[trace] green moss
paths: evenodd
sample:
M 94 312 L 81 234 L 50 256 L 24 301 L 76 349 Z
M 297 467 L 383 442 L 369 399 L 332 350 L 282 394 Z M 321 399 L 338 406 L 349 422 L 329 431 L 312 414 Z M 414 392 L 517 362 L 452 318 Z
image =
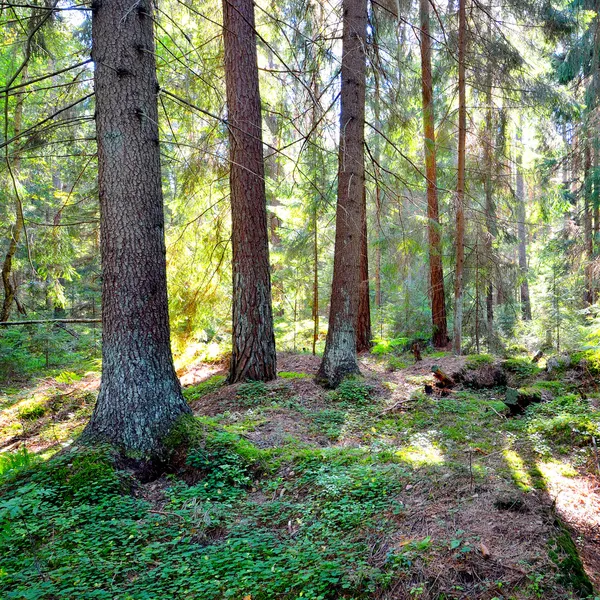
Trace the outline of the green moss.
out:
M 217 390 L 225 383 L 226 377 L 222 375 L 213 375 L 205 381 L 199 383 L 195 385 L 184 388 L 183 392 L 184 396 L 188 402 L 194 401 L 204 396 Z
M 538 381 L 531 384 L 530 388 L 542 390 L 546 390 L 555 394 L 560 394 L 565 392 L 566 386 L 563 381 Z
M 538 374 L 541 371 L 539 367 L 528 358 L 515 357 L 505 360 L 502 365 L 504 369 L 522 378 L 531 377 Z
M 278 373 L 278 377 L 285 379 L 300 379 L 308 377 L 308 373 L 294 372 L 288 372 L 282 371 Z
M 569 532 L 563 524 L 557 520 L 556 524 L 558 531 L 556 535 L 551 539 L 550 544 L 549 556 L 557 567 L 559 571 L 557 578 L 558 582 L 564 585 L 569 586 L 577 593 L 584 597 L 591 596 L 594 592 L 593 587 L 586 573 L 574 543 Z
M 17 414 L 19 419 L 27 421 L 33 421 L 43 417 L 48 411 L 48 407 L 45 400 L 33 399 L 19 407 Z
M 483 366 L 491 364 L 494 362 L 494 358 L 488 354 L 474 354 L 466 357 L 466 368 L 471 370 L 475 370 Z

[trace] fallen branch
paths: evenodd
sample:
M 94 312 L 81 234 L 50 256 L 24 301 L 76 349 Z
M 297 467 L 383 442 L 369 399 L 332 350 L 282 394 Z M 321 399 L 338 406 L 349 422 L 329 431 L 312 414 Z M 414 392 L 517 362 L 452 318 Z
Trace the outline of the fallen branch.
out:
M 37 320 L 15 321 L 4 321 L 0 322 L 0 326 L 28 325 L 39 324 L 76 324 L 97 323 L 101 323 L 101 319 L 97 318 L 75 318 L 71 319 L 43 319 Z

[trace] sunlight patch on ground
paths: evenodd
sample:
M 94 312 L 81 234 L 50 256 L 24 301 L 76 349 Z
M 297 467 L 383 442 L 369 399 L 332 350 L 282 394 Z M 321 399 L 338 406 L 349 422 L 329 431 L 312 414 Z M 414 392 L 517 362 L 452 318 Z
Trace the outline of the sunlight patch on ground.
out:
M 577 472 L 568 464 L 557 461 L 539 462 L 539 468 L 546 481 L 548 492 L 556 504 L 557 510 L 567 522 L 580 528 L 591 529 L 600 528 L 600 483 L 597 478 L 577 476 Z
M 402 460 L 414 466 L 439 465 L 445 463 L 445 458 L 434 439 L 432 433 L 428 432 L 426 433 L 421 433 L 411 436 L 409 444 L 397 450 L 394 454 Z
M 505 449 L 503 453 L 504 458 L 511 472 L 512 478 L 517 486 L 524 491 L 530 491 L 532 488 L 532 481 L 530 476 L 525 467 L 524 462 L 518 453 L 513 450 Z

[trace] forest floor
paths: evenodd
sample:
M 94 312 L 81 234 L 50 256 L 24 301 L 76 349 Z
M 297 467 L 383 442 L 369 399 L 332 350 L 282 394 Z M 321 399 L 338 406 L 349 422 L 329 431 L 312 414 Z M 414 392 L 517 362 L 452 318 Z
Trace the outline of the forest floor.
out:
M 456 357 L 439 353 L 417 362 L 406 356 L 361 357 L 362 379 L 348 380 L 335 391 L 326 391 L 313 382 L 320 358 L 308 355 L 280 353 L 278 380 L 225 386 L 223 365 L 195 364 L 180 374 L 196 419 L 184 421 L 171 438 L 172 460 L 160 470 L 140 476 L 105 449 L 68 451 L 92 411 L 99 382 L 98 373 L 65 372 L 34 381 L 11 382 L 0 393 L 0 598 L 238 599 L 242 600 L 303 598 L 464 599 L 595 598 L 592 586 L 600 587 L 600 482 L 595 438 L 600 422 L 600 395 L 597 379 L 575 359 L 548 372 L 524 356 L 503 361 L 488 356 Z M 446 392 L 423 393 L 433 382 L 434 365 L 462 383 Z M 524 412 L 507 405 L 506 385 L 533 403 Z

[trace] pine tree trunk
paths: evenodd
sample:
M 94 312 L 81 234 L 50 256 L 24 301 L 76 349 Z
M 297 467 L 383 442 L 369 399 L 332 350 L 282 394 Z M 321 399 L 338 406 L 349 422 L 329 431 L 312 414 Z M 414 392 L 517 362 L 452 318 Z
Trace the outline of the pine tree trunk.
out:
M 231 214 L 232 214 L 233 324 L 232 340 L 233 344 L 229 378 L 230 383 L 247 380 L 267 381 L 276 378 L 276 354 L 272 312 L 270 270 L 267 225 L 261 114 L 253 0 L 223 0 L 225 71 L 229 125 Z
M 429 253 L 429 262 L 433 332 L 432 340 L 434 347 L 439 348 L 445 347 L 448 343 L 448 339 L 441 243 L 437 183 L 437 172 L 432 72 L 429 4 L 431 0 L 420 0 L 420 17 L 421 31 L 420 35 L 422 75 L 422 91 L 424 134 L 424 145 L 427 185 L 427 198 Z
M 0 321 L 6 321 L 9 319 L 13 303 L 16 301 L 16 287 L 11 280 L 13 261 L 17 251 L 24 228 L 24 219 L 22 203 L 17 189 L 14 190 L 15 198 L 14 202 L 15 212 L 15 223 L 11 228 L 8 249 L 3 262 L 1 273 L 4 291 L 4 295 L 2 307 L 0 314 Z M 17 98 L 13 120 L 13 136 L 19 135 L 21 131 L 22 118 L 23 114 L 24 94 L 19 94 Z M 17 147 L 14 160 L 11 168 L 13 181 L 18 181 L 20 166 L 19 148 Z M 27 80 L 28 65 L 25 65 L 21 73 L 21 81 Z
M 453 349 L 455 354 L 460 355 L 462 343 L 463 302 L 464 246 L 465 229 L 464 212 L 465 180 L 466 154 L 466 89 L 465 66 L 466 42 L 466 0 L 459 0 L 459 27 L 458 60 L 459 80 L 458 84 L 459 102 L 458 127 L 458 172 L 456 198 L 456 255 L 455 278 L 454 330 Z
M 313 216 L 313 290 L 312 309 L 313 329 L 312 354 L 316 356 L 316 348 L 319 337 L 319 287 L 318 264 L 318 215 L 317 206 L 315 205 Z
M 600 177 L 598 174 L 598 146 L 599 142 L 598 138 L 594 133 L 593 138 L 593 149 L 592 160 L 594 177 L 593 175 L 593 193 L 592 197 L 593 207 L 593 253 L 594 257 L 598 255 L 598 247 L 600 243 Z M 595 300 L 596 292 L 594 292 L 594 302 Z
M 584 240 L 586 261 L 585 270 L 584 304 L 588 306 L 594 303 L 593 279 L 592 272 L 592 262 L 594 257 L 592 232 L 593 232 L 592 212 L 593 198 L 592 169 L 592 155 L 589 141 L 586 141 L 584 151 L 585 155 L 584 160 L 584 212 L 583 216 L 584 226 Z
M 376 164 L 374 165 L 375 177 L 375 214 L 377 238 L 377 243 L 375 249 L 375 302 L 377 309 L 378 320 L 381 324 L 382 291 L 381 278 L 382 250 L 381 252 L 382 230 L 381 224 L 382 204 L 381 186 L 380 182 L 381 174 L 380 164 L 381 158 L 380 141 L 378 136 L 375 141 L 375 145 L 374 149 Z M 375 90 L 374 109 L 376 126 L 380 129 L 380 78 L 378 69 L 374 69 Z
M 520 123 L 517 140 L 516 181 L 517 207 L 519 255 L 519 267 L 521 283 L 520 290 L 522 316 L 524 320 L 528 321 L 532 319 L 531 310 L 531 305 L 528 282 L 527 245 L 526 218 L 525 196 L 524 183 L 522 168 L 522 151 L 521 144 Z
M 357 324 L 357 343 L 356 345 L 357 353 L 367 351 L 372 347 L 372 341 L 370 307 L 370 295 L 369 278 L 368 255 L 368 240 L 366 210 L 366 189 L 363 188 L 363 194 L 364 198 L 363 207 L 360 267 L 360 289 L 358 313 Z
M 108 441 L 128 452 L 143 456 L 160 453 L 163 439 L 177 418 L 190 410 L 185 401 L 172 363 L 167 295 L 163 205 L 159 148 L 156 68 L 154 55 L 153 16 L 152 4 L 146 0 L 133 5 L 129 0 L 103 0 L 92 12 L 92 34 L 98 154 L 102 274 L 103 367 L 100 392 L 94 412 L 84 434 L 88 438 Z
M 489 340 L 493 335 L 493 320 L 494 316 L 493 301 L 493 269 L 494 265 L 493 254 L 493 241 L 497 233 L 495 207 L 493 199 L 493 189 L 494 185 L 493 174 L 494 163 L 493 159 L 494 155 L 494 121 L 492 92 L 493 88 L 492 65 L 491 62 L 487 68 L 486 97 L 486 120 L 485 127 L 486 133 L 485 145 L 486 172 L 485 183 L 485 216 L 487 233 L 485 247 L 487 269 L 486 302 L 486 318 Z M 487 4 L 488 18 L 488 38 L 492 39 L 492 5 L 491 1 Z
M 367 4 L 366 0 L 343 0 L 343 42 L 342 46 L 340 135 L 334 266 L 328 334 L 323 359 L 316 379 L 327 386 L 337 386 L 345 376 L 359 372 L 356 356 L 356 328 L 359 301 L 362 236 L 362 214 L 364 182 L 364 118 L 365 108 Z

